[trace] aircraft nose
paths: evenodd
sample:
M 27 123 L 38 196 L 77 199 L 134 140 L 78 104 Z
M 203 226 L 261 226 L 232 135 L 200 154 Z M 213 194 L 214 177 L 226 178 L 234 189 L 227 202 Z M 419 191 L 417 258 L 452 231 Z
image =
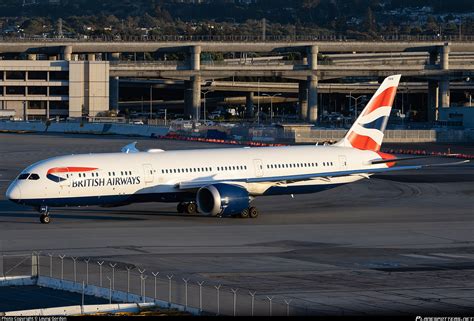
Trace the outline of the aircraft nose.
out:
M 11 184 L 7 190 L 6 195 L 7 199 L 12 200 L 10 201 L 16 202 L 21 200 L 21 192 L 20 188 L 17 184 L 13 183 L 15 184 Z

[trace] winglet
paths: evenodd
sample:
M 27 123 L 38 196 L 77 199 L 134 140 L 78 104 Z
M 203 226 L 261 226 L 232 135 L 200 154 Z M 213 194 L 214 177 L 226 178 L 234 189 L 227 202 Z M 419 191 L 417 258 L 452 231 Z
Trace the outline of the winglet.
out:
M 137 142 L 133 142 L 121 148 L 121 152 L 126 153 L 138 153 L 139 151 L 136 147 Z

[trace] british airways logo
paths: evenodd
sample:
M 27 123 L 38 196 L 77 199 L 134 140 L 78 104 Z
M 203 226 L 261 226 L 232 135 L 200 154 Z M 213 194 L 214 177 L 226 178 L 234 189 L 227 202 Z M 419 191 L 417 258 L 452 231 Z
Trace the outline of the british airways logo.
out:
M 128 176 L 126 177 L 113 177 L 103 178 L 97 177 L 85 178 L 74 178 L 70 186 L 74 188 L 87 187 L 117 186 L 126 185 L 137 185 L 141 183 L 141 180 L 139 176 Z M 58 175 L 64 175 L 70 173 L 83 173 L 92 172 L 98 170 L 98 168 L 82 167 L 61 167 L 48 170 L 47 174 L 47 178 L 57 183 L 65 181 L 69 178 L 68 177 L 60 176 Z
M 55 167 L 57 168 L 52 168 L 48 170 L 47 174 L 47 178 L 55 182 L 61 182 L 66 180 L 67 178 L 62 177 L 54 174 L 64 173 L 62 174 L 70 173 L 89 172 L 97 170 L 97 168 L 83 167 Z

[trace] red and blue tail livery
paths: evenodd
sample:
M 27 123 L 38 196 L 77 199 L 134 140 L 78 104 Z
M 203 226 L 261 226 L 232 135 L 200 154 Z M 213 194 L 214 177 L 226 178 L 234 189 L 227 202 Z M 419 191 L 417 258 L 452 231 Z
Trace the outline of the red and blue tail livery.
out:
M 364 109 L 343 140 L 339 145 L 356 148 L 362 150 L 368 150 L 378 152 L 382 144 L 385 129 L 389 118 L 401 75 L 395 75 L 386 78 L 380 87 Z

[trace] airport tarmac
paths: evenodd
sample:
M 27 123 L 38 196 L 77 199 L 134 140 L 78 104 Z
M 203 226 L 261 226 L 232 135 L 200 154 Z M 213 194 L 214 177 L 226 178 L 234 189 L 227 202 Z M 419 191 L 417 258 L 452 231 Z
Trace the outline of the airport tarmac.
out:
M 310 306 L 321 315 L 383 314 L 460 315 L 474 315 L 474 164 L 423 169 L 418 171 L 387 174 L 317 194 L 258 198 L 255 202 L 262 214 L 256 220 L 176 215 L 175 204 L 140 204 L 117 208 L 73 208 L 52 210 L 52 224 L 41 225 L 36 211 L 5 201 L 5 191 L 9 183 L 21 170 L 35 161 L 62 154 L 119 151 L 122 146 L 136 140 L 140 149 L 157 148 L 170 149 L 226 147 L 230 146 L 139 138 L 41 134 L 0 134 L 0 251 L 6 255 L 38 251 L 101 259 L 122 264 L 133 264 L 162 274 L 172 273 L 177 277 L 189 277 L 211 283 L 255 291 L 260 295 L 285 297 L 297 303 Z M 453 152 L 474 151 L 473 145 L 452 147 Z M 444 149 L 448 144 L 428 148 Z

